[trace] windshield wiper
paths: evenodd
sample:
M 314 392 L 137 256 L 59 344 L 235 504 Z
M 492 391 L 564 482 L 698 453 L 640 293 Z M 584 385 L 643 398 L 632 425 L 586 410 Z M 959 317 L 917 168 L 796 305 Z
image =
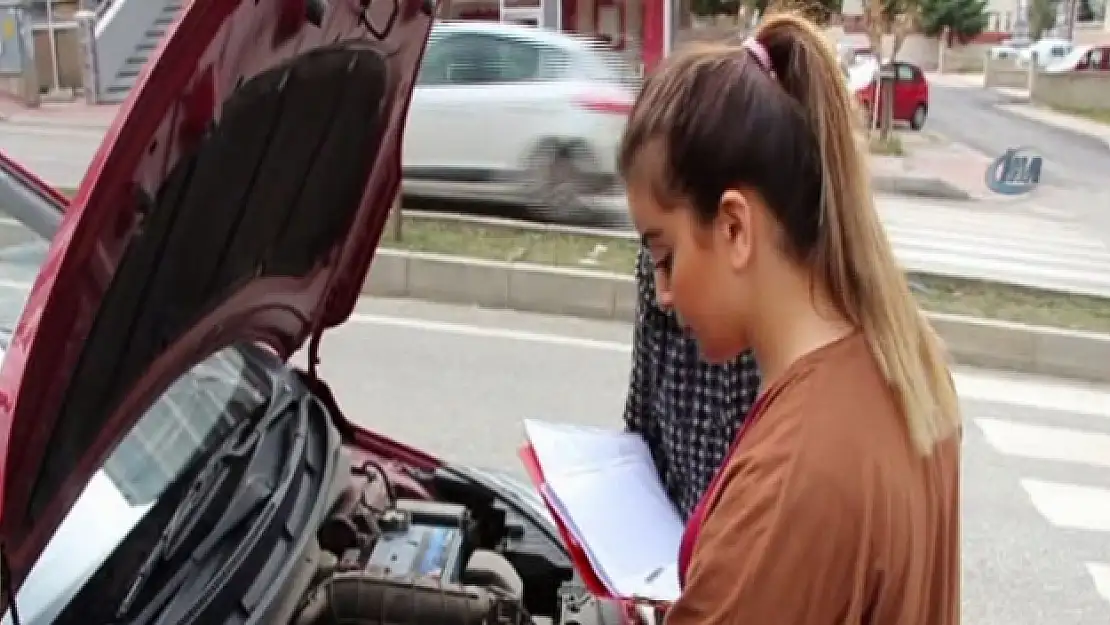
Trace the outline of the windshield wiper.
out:
M 185 540 L 194 535 L 194 531 L 219 495 L 226 492 L 227 482 L 244 467 L 248 465 L 262 437 L 255 428 L 245 439 L 213 455 L 197 477 L 174 513 L 151 552 L 144 561 L 128 592 L 117 611 L 117 618 L 121 618 L 130 611 L 146 585 L 153 577 L 158 566 L 176 556 Z M 241 520 L 267 496 L 252 488 L 247 488 L 235 495 L 229 505 L 229 514 L 224 516 L 219 525 L 226 527 L 226 523 Z M 246 421 L 242 427 L 254 428 L 254 424 Z
M 225 446 L 209 457 L 204 468 L 198 474 L 143 564 L 117 611 L 116 617 L 122 619 L 130 612 L 159 566 L 171 560 L 180 553 L 183 545 L 197 534 L 196 530 L 209 511 L 219 509 L 225 510 L 210 531 L 204 533 L 202 544 L 213 545 L 237 528 L 273 496 L 275 489 L 272 481 L 252 479 L 245 483 L 241 482 L 256 458 L 272 422 L 284 415 L 293 403 L 292 398 L 286 395 L 267 406 L 262 417 L 246 419 L 228 437 Z M 181 581 L 171 584 L 161 590 L 151 602 L 155 606 L 163 603 L 170 593 Z

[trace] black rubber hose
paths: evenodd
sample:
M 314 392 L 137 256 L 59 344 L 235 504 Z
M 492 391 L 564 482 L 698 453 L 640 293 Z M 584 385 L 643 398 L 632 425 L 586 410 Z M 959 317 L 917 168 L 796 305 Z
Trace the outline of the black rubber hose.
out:
M 402 623 L 414 625 L 471 625 L 525 623 L 530 621 L 517 600 L 502 595 L 494 590 L 444 583 L 430 577 L 398 578 L 383 578 L 368 572 L 338 573 L 318 588 L 297 619 L 297 625 L 373 625 Z

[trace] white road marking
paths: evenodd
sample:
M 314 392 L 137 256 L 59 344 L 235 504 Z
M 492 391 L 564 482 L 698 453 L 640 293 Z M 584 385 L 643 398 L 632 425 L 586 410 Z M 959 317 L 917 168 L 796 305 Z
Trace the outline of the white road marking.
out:
M 349 320 L 353 322 L 374 325 L 398 327 L 417 330 L 487 338 L 494 338 L 596 350 L 628 353 L 631 349 L 630 344 L 621 342 L 600 340 L 569 336 L 472 325 L 465 324 L 359 313 L 353 313 Z
M 1110 532 L 1110 490 L 1092 487 L 1022 478 L 1021 484 L 1030 496 L 1035 507 L 1050 523 L 1061 528 L 1100 532 Z
M 1028 424 L 984 417 L 975 419 L 975 423 L 983 432 L 989 444 L 1004 454 L 1028 458 L 1084 464 L 1110 468 L 1110 435 L 1058 427 Z
M 1086 563 L 1087 570 L 1094 580 L 1096 590 L 1106 600 L 1110 601 L 1110 564 L 1096 563 Z
M 994 372 L 957 367 L 954 371 L 957 388 L 962 398 L 983 401 L 989 403 L 1019 405 L 1041 410 L 1050 410 L 1087 415 L 1094 415 L 1110 418 L 1110 390 L 1082 383 L 1018 374 Z

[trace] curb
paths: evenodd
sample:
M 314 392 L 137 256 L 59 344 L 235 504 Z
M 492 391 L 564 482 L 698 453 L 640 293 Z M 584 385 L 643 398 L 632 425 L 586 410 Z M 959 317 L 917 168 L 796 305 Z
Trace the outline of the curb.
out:
M 883 175 L 872 175 L 872 188 L 874 192 L 925 198 L 966 201 L 974 199 L 971 194 L 948 183 L 938 178 Z
M 402 297 L 494 308 L 632 322 L 635 314 L 636 290 L 633 277 L 599 271 L 556 268 L 524 263 L 508 263 L 442 255 L 378 249 L 362 293 L 373 296 Z M 946 314 L 928 313 L 929 320 L 946 343 L 953 361 L 966 365 L 1110 383 L 1110 335 L 1064 330 Z
M 95 131 L 105 135 L 113 120 L 105 122 L 94 120 L 78 120 L 70 118 L 55 118 L 37 117 L 30 120 L 21 115 L 5 117 L 0 113 L 0 123 L 10 127 L 34 128 L 70 130 Z

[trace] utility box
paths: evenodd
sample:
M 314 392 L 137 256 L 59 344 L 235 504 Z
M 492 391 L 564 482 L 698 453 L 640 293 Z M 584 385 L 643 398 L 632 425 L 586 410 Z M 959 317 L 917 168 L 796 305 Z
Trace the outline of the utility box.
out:
M 35 65 L 33 36 L 30 18 L 27 12 L 25 0 L 0 0 L 0 90 L 14 97 L 28 106 L 37 106 L 40 100 L 39 91 L 39 82 Z

